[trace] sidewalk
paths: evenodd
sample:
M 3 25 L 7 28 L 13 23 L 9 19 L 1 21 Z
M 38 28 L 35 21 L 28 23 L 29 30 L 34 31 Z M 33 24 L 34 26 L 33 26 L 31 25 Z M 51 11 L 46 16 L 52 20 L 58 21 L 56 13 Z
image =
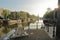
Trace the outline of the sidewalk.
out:
M 34 30 L 26 31 L 30 33 L 28 40 L 51 40 L 51 39 L 48 35 L 44 30 L 40 29 L 41 30 Z
M 28 33 L 30 34 L 27 36 L 22 37 L 24 36 L 20 37 L 13 39 L 14 40 L 52 40 L 44 30 L 40 29 L 39 30 L 33 29 L 35 30 L 28 30 L 30 31 L 26 30 L 27 34 Z

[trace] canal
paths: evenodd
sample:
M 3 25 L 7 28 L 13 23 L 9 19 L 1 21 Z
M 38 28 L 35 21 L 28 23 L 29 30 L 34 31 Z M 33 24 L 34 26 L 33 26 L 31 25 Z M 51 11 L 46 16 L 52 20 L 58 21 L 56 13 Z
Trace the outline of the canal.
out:
M 36 21 L 35 23 L 30 23 L 29 28 L 30 29 L 42 29 L 40 28 L 44 26 L 43 21 L 44 20 L 38 20 L 40 21 Z M 28 28 L 28 26 L 23 29 L 27 30 Z

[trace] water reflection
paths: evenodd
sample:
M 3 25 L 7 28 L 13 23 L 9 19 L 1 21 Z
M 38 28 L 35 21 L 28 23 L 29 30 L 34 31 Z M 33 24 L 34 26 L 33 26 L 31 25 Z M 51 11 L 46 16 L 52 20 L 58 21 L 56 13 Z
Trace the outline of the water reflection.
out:
M 39 22 L 37 20 L 35 23 L 31 23 L 29 27 L 31 29 L 37 29 L 37 25 L 38 26 L 38 30 L 39 28 L 40 30 L 43 25 L 44 27 L 43 20 L 39 20 Z M 23 29 L 27 30 L 28 28 L 28 26 Z M 38 24 L 36 23 L 38 22 Z

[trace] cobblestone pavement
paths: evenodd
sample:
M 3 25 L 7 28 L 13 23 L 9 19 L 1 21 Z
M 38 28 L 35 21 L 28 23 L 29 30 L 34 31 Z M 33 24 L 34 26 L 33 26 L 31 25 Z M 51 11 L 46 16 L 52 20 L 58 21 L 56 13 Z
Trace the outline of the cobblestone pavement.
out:
M 27 29 L 27 33 L 29 33 L 29 36 L 26 36 L 13 39 L 14 40 L 52 40 L 44 30 L 40 29 L 41 30 L 32 30 L 28 31 Z

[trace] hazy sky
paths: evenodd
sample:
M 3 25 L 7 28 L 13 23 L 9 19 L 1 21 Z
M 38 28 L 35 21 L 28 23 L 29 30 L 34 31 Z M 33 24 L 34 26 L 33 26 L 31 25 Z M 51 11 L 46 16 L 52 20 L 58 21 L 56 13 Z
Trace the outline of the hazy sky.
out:
M 13 11 L 17 10 L 15 11 L 22 11 L 20 10 L 28 12 L 31 14 L 38 15 L 38 13 L 40 17 L 42 17 L 46 11 L 48 7 L 52 8 L 53 9 L 57 7 L 57 4 L 58 0 L 0 0 L 0 8 L 5 8 Z

